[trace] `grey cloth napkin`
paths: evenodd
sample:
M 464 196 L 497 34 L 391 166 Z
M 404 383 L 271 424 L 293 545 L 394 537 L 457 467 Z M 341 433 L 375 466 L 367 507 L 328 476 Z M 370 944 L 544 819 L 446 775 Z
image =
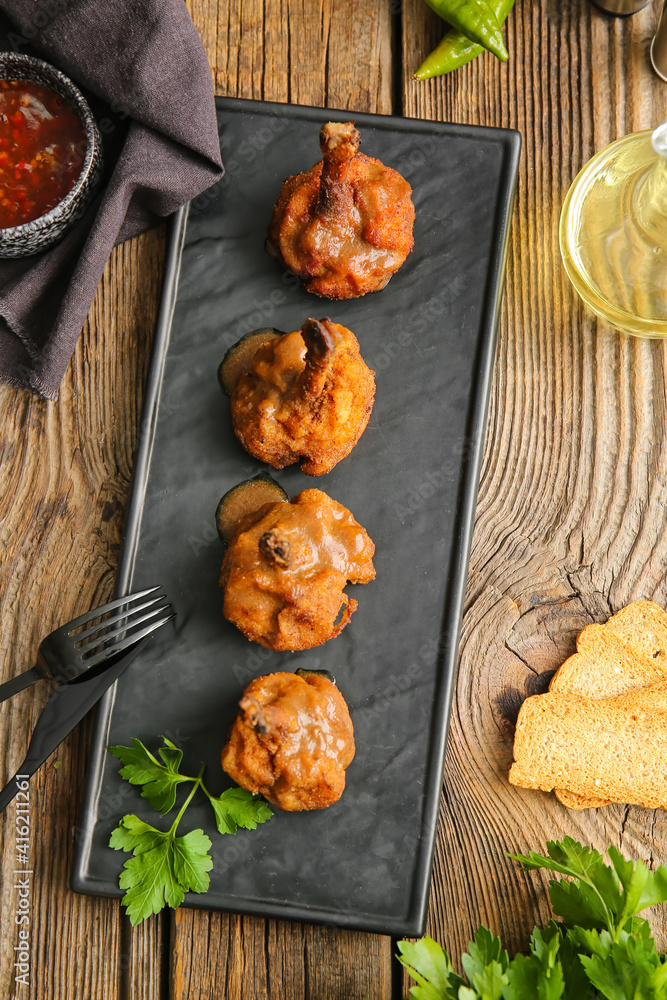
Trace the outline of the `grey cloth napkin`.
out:
M 105 176 L 98 195 L 83 218 L 60 244 L 40 255 L 14 260 L 0 260 L 0 381 L 55 399 L 112 247 L 154 225 L 222 178 L 222 167 L 210 67 L 200 39 L 182 0 L 0 0 L 0 8 L 10 20 L 0 27 L 6 49 L 34 54 L 51 62 L 73 79 L 89 100 L 104 136 Z

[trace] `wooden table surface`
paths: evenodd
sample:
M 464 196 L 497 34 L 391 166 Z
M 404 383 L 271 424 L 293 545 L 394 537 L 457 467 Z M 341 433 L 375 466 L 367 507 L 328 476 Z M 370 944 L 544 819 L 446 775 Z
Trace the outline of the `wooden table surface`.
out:
M 532 926 L 549 916 L 544 879 L 518 871 L 505 852 L 542 847 L 546 838 L 569 834 L 602 847 L 610 843 L 654 863 L 667 860 L 666 814 L 622 806 L 570 814 L 550 796 L 509 788 L 507 777 L 517 705 L 573 650 L 576 632 L 640 596 L 667 605 L 667 451 L 666 344 L 625 338 L 600 325 L 577 300 L 560 265 L 557 230 L 560 207 L 572 178 L 593 152 L 624 133 L 655 126 L 667 115 L 667 88 L 649 68 L 648 48 L 659 14 L 657 1 L 627 20 L 606 17 L 584 0 L 519 0 L 505 27 L 510 61 L 502 66 L 488 54 L 443 80 L 417 83 L 409 76 L 443 31 L 439 19 L 419 0 L 190 0 L 189 7 L 209 56 L 217 94 L 516 128 L 523 134 L 523 147 L 471 560 L 456 699 L 449 740 L 428 929 L 456 957 L 481 921 L 503 936 L 509 949 L 525 948 Z M 405 990 L 390 938 L 188 909 L 164 912 L 132 930 L 117 901 L 76 895 L 67 887 L 90 733 L 88 722 L 77 729 L 32 781 L 31 796 L 30 988 L 14 985 L 17 895 L 13 880 L 16 834 L 14 806 L 1 818 L 0 995 L 55 1000 L 206 1000 L 210 998 L 316 998 L 320 1000 L 396 1000 Z M 53 628 L 111 597 L 162 272 L 165 227 L 123 245 L 112 254 L 56 404 L 6 387 L 0 388 L 1 681 L 30 666 L 42 637 Z M 2 704 L 0 759 L 3 777 L 15 772 L 47 693 L 42 684 Z M 665 930 L 658 915 L 655 929 L 664 947 Z

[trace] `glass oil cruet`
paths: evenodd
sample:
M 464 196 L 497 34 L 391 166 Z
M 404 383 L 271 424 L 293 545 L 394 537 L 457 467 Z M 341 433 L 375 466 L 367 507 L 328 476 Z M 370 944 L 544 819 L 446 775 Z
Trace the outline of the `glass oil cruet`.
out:
M 586 164 L 575 179 L 565 199 L 560 220 L 560 245 L 564 266 L 575 288 L 586 304 L 608 325 L 635 336 L 659 338 L 667 336 L 667 122 L 652 131 L 648 130 L 627 135 L 603 149 Z

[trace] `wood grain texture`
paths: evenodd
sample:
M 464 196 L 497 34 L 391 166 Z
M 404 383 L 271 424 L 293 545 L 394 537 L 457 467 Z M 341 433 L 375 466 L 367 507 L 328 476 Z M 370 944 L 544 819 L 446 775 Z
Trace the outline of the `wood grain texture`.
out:
M 518 2 L 505 28 L 511 61 L 503 66 L 487 54 L 447 78 L 419 84 L 408 76 L 443 33 L 437 19 L 417 0 L 407 0 L 403 22 L 404 110 L 408 115 L 520 129 L 524 140 L 471 561 L 456 700 L 448 749 L 428 930 L 457 958 L 480 922 L 501 933 L 509 949 L 525 949 L 531 929 L 550 915 L 545 877 L 523 874 L 505 853 L 542 848 L 546 840 L 568 834 L 603 847 L 612 843 L 653 863 L 667 861 L 664 813 L 620 806 L 570 813 L 550 795 L 511 788 L 507 782 L 516 713 L 525 696 L 545 689 L 552 672 L 574 649 L 576 635 L 589 621 L 600 621 L 632 599 L 644 597 L 666 604 L 667 529 L 664 516 L 667 431 L 665 388 L 667 353 L 664 344 L 626 338 L 602 326 L 578 301 L 561 268 L 557 226 L 563 198 L 574 176 L 595 151 L 622 134 L 658 125 L 667 111 L 667 90 L 649 68 L 648 49 L 659 12 L 649 7 L 630 19 L 607 18 L 586 2 Z M 666 943 L 664 913 L 653 920 L 660 942 Z
M 389 943 L 385 938 L 326 927 L 304 926 L 294 923 L 181 909 L 173 917 L 170 997 L 176 998 L 196 996 L 202 1000 L 243 1000 L 250 996 L 257 1000 L 303 1000 L 307 998 L 367 998 L 373 1000 L 391 997 L 392 970 Z
M 580 628 L 639 596 L 667 603 L 665 504 L 667 500 L 667 350 L 662 344 L 627 340 L 604 328 L 578 303 L 560 267 L 557 238 L 559 208 L 572 178 L 594 151 L 623 133 L 657 124 L 667 114 L 667 89 L 648 69 L 648 47 L 659 12 L 651 5 L 628 20 L 605 17 L 584 0 L 519 0 L 505 27 L 511 61 L 503 67 L 488 54 L 442 80 L 417 83 L 409 75 L 442 35 L 442 24 L 421 0 L 233 0 L 188 0 L 220 94 L 519 128 L 524 142 L 472 555 L 457 693 L 448 752 L 428 928 L 456 957 L 480 921 L 501 932 L 509 948 L 524 947 L 531 927 L 549 916 L 544 878 L 519 872 L 505 851 L 540 846 L 546 838 L 568 833 L 656 861 L 667 861 L 665 814 L 620 807 L 570 814 L 551 797 L 508 787 L 513 725 L 522 698 L 544 687 L 551 672 L 572 650 Z M 56 404 L 13 390 L 0 388 L 0 681 L 30 665 L 39 641 L 51 628 L 111 596 L 162 268 L 164 233 L 157 230 L 114 251 Z M 401 991 L 387 938 L 185 909 L 159 916 L 132 930 L 114 901 L 74 895 L 66 888 L 85 764 L 86 727 L 78 728 L 32 783 L 31 988 L 14 988 L 15 811 L 0 818 L 0 996 L 47 1000 L 74 996 L 89 1000 L 174 1000 L 248 997 L 271 1000 L 385 1000 Z M 0 755 L 3 774 L 12 774 L 22 757 L 26 736 L 49 695 L 44 684 L 1 706 Z M 664 915 L 654 921 L 662 943 L 667 940 Z

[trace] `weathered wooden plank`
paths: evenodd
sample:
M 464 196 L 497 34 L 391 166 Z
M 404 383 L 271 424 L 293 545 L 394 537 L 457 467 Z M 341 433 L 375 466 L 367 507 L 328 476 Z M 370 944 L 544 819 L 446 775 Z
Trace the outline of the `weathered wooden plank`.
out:
M 664 86 L 651 72 L 646 56 L 656 17 L 650 7 L 628 20 L 605 17 L 588 3 L 518 3 L 505 28 L 511 60 L 504 67 L 487 54 L 444 79 L 418 83 L 408 76 L 443 33 L 437 18 L 418 0 L 407 0 L 403 19 L 404 113 L 429 118 L 519 128 L 524 141 L 471 562 L 458 683 L 448 751 L 428 930 L 457 958 L 480 922 L 501 933 L 509 949 L 524 948 L 532 926 L 550 915 L 544 878 L 521 873 L 505 852 L 542 847 L 546 839 L 569 834 L 602 847 L 610 843 L 653 862 L 667 860 L 664 814 L 617 806 L 579 813 L 567 812 L 552 796 L 514 789 L 507 784 L 515 716 L 522 698 L 544 688 L 551 672 L 573 651 L 576 633 L 589 621 L 599 620 L 635 597 L 667 601 L 664 573 L 667 533 L 664 518 L 664 464 L 667 435 L 664 394 L 667 352 L 663 344 L 631 340 L 602 327 L 577 299 L 562 270 L 557 242 L 560 207 L 571 180 L 593 152 L 621 134 L 658 124 L 667 110 Z M 654 927 L 664 942 L 664 917 L 658 913 Z
M 473 551 L 459 685 L 449 750 L 429 929 L 456 954 L 480 920 L 503 932 L 510 947 L 524 945 L 532 923 L 547 916 L 543 880 L 519 874 L 503 853 L 570 830 L 601 843 L 612 841 L 648 857 L 664 858 L 665 832 L 662 816 L 632 809 L 571 816 L 545 796 L 508 789 L 505 779 L 511 748 L 511 722 L 521 696 L 568 653 L 580 625 L 639 595 L 665 601 L 662 467 L 665 446 L 664 348 L 627 341 L 599 327 L 575 300 L 559 268 L 556 231 L 559 208 L 570 180 L 592 151 L 620 133 L 653 124 L 665 115 L 664 90 L 646 67 L 646 50 L 656 17 L 650 8 L 625 22 L 604 17 L 585 4 L 519 2 L 506 27 L 512 61 L 502 68 L 488 55 L 439 83 L 404 82 L 404 112 L 410 115 L 520 127 L 525 141 Z M 47 404 L 11 390 L 1 390 L 3 494 L 0 502 L 4 590 L 0 638 L 4 678 L 26 665 L 44 631 L 110 594 L 159 275 L 160 240 L 152 235 L 115 253 L 58 404 Z M 190 7 L 213 65 L 218 93 L 391 112 L 391 9 L 365 3 L 271 1 L 224 5 L 192 0 Z M 160 996 L 163 921 L 154 920 L 135 933 L 119 927 L 117 903 L 76 897 L 65 888 L 77 799 L 70 789 L 81 782 L 82 736 L 73 736 L 35 786 L 32 816 L 41 820 L 34 891 L 33 996 Z M 381 938 L 183 910 L 171 925 L 172 996 L 390 996 L 389 943 Z M 439 39 L 438 19 L 417 0 L 407 0 L 402 9 L 403 57 L 406 75 Z M 45 692 L 3 705 L 5 742 L 0 751 L 6 772 L 21 759 L 16 733 L 25 733 L 44 702 Z M 0 988 L 12 997 L 13 894 L 5 873 L 0 890 Z M 3 873 L 9 872 L 12 846 L 9 812 L 3 822 Z
M 31 665 L 40 639 L 55 627 L 111 596 L 129 483 L 136 428 L 156 312 L 165 234 L 161 228 L 125 245 L 113 252 L 57 403 L 49 403 L 13 389 L 0 388 L 0 462 L 4 473 L 0 506 L 0 547 L 3 583 L 0 610 L 0 679 L 5 680 Z M 2 877 L 0 891 L 0 993 L 5 997 L 62 998 L 73 996 L 118 998 L 127 968 L 117 902 L 73 894 L 67 886 L 85 766 L 86 733 L 80 726 L 48 762 L 31 784 L 30 847 L 33 871 L 30 901 L 30 989 L 14 984 L 13 951 L 19 940 L 13 917 L 19 899 L 11 883 L 16 844 L 15 803 L 0 819 L 2 842 Z M 48 697 L 48 684 L 44 682 L 3 704 L 0 732 L 1 774 L 13 774 L 23 758 L 30 730 Z M 126 995 L 157 997 L 160 963 L 155 961 L 155 976 Z M 151 954 L 159 954 L 159 942 L 146 939 Z
M 195 995 L 203 1000 L 243 1000 L 250 995 L 259 1000 L 302 1000 L 306 997 L 384 998 L 391 996 L 391 958 L 388 939 L 325 927 L 305 926 L 289 922 L 264 920 L 246 917 L 231 917 L 182 909 L 175 913 L 171 973 L 171 996 L 175 998 Z

